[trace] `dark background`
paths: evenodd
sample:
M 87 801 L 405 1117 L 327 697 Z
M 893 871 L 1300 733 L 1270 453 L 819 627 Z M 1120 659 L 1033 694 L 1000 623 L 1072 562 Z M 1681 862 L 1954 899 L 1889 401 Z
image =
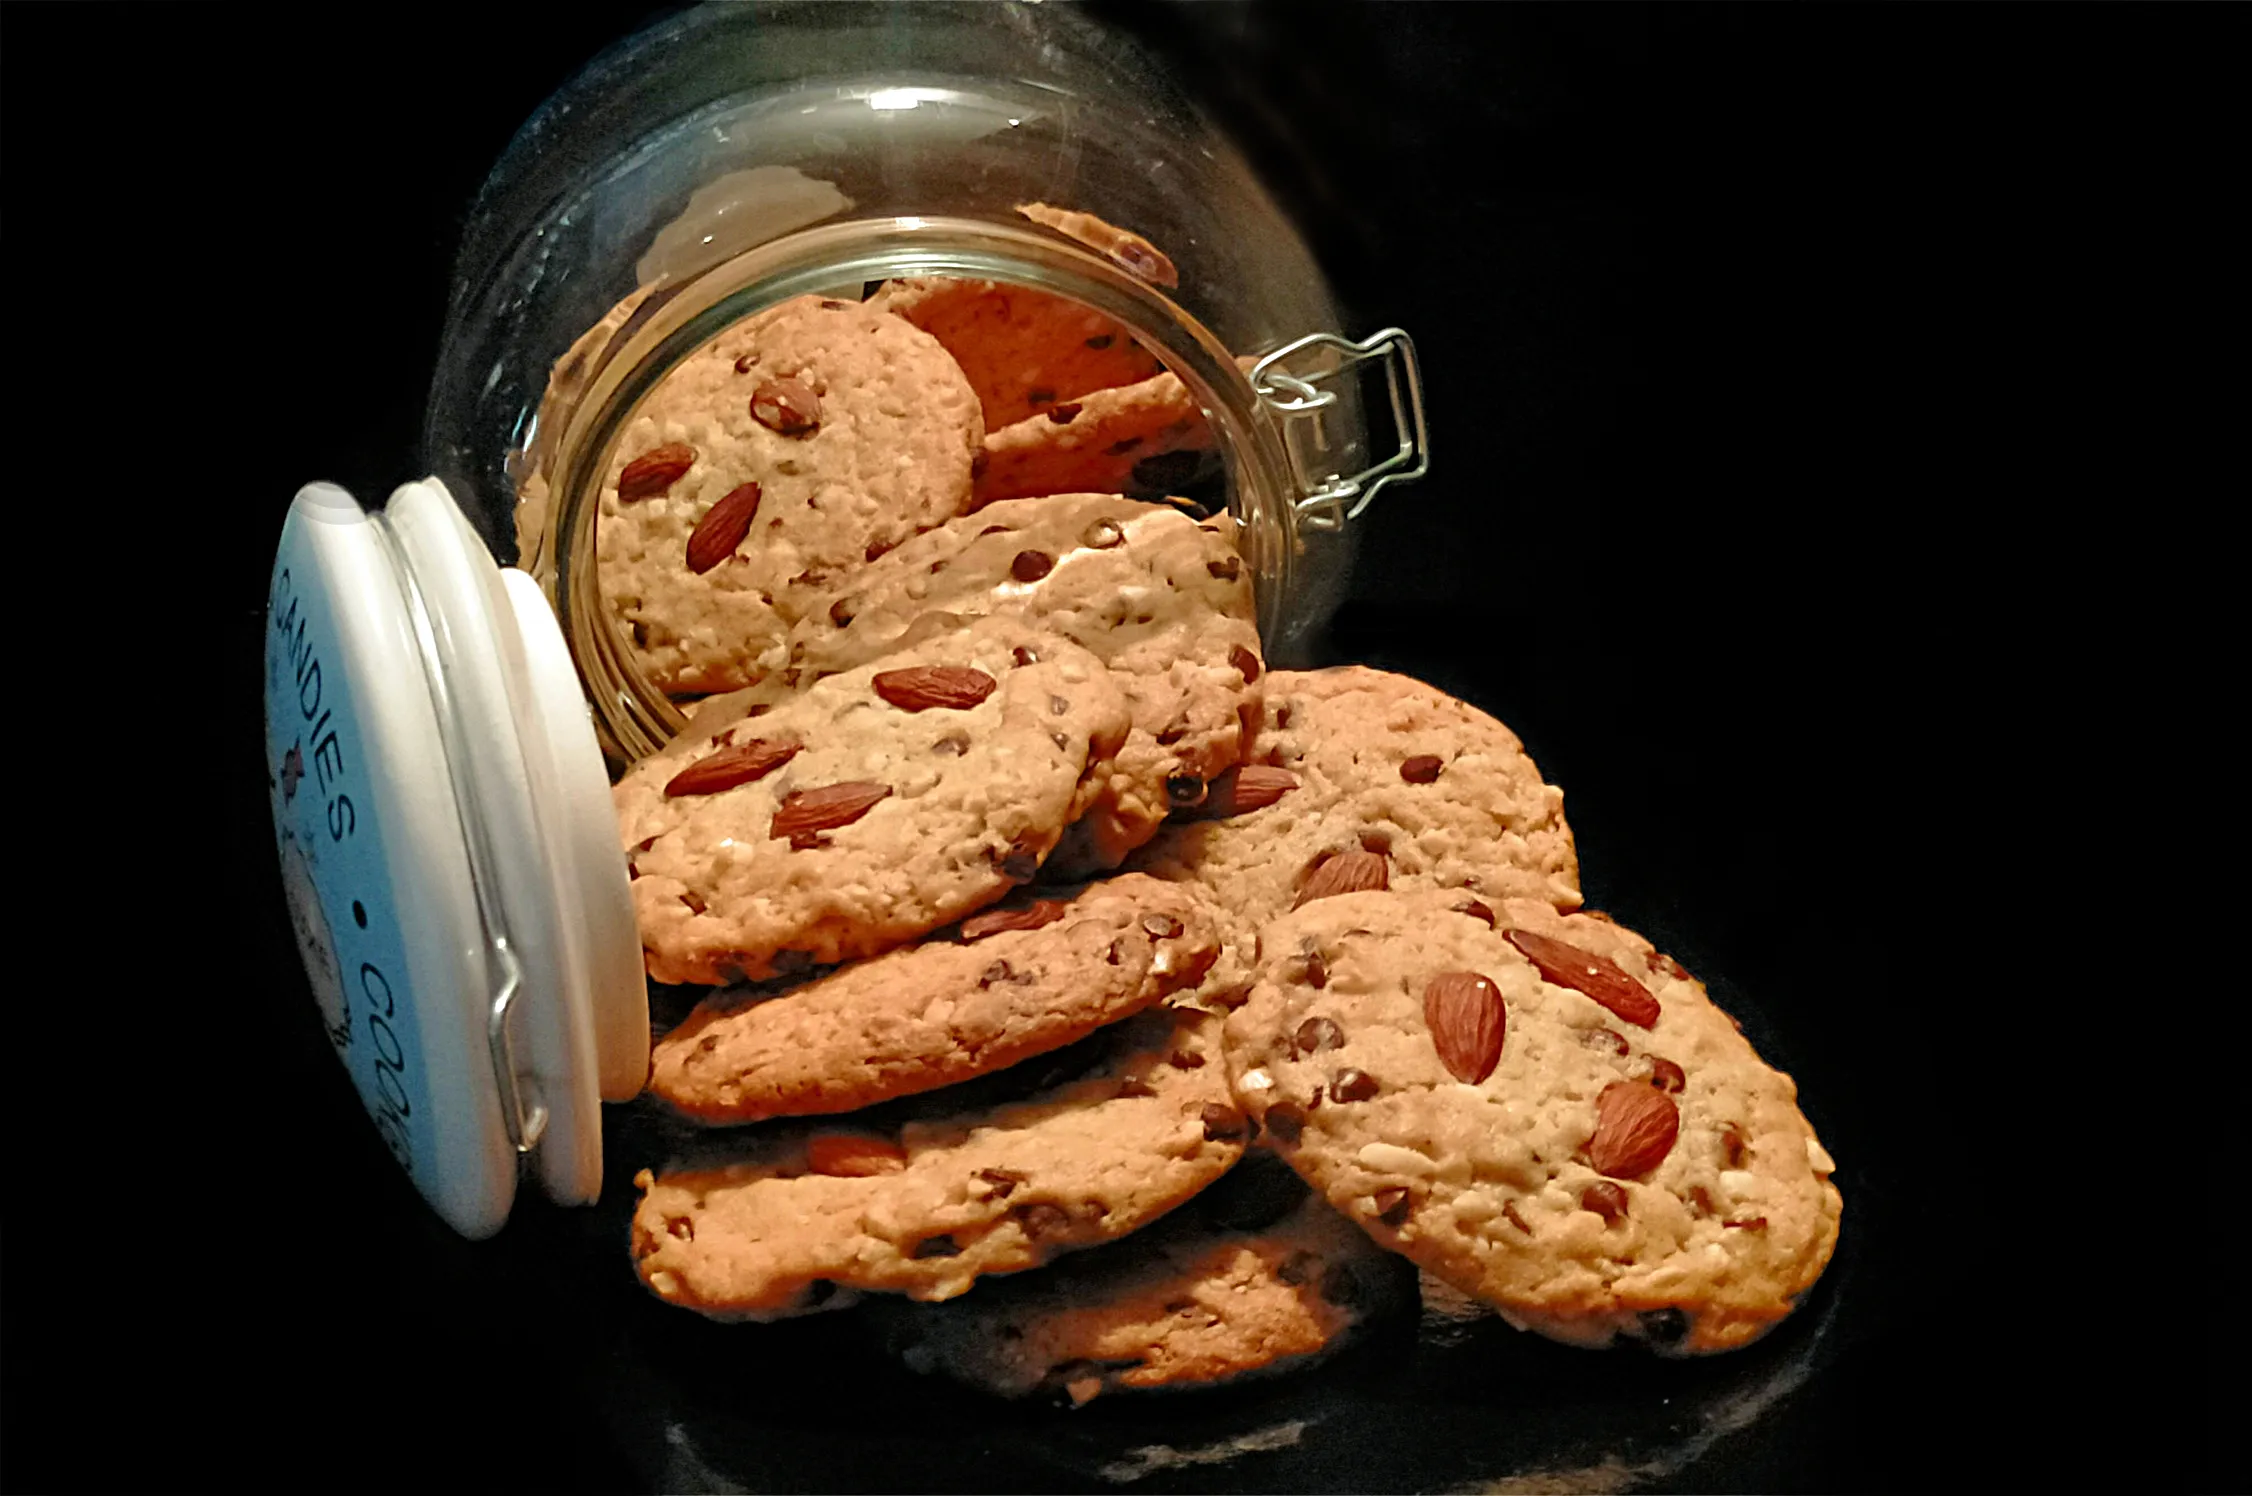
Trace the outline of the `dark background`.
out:
M 2039 646 L 2087 625 L 2086 610 L 2017 591 L 2104 477 L 2122 412 L 2075 387 L 2102 347 L 2166 311 L 2207 240 L 2175 219 L 2226 192 L 2200 60 L 2226 52 L 2216 11 L 1117 6 L 1248 152 L 1332 272 L 1355 334 L 1396 323 L 1417 335 L 1430 392 L 1434 474 L 1379 501 L 1334 655 L 1421 673 L 1509 720 L 1568 799 L 1591 899 L 1744 997 L 1841 1165 L 1855 1265 L 1836 1350 L 1807 1389 L 1679 1479 L 1692 1487 L 1832 1489 L 1975 1485 L 2075 1471 L 2163 1485 L 2242 1486 L 2242 1464 L 2221 1460 L 2207 1363 L 2218 1306 L 2149 1275 L 2197 1268 L 2147 1260 L 2117 1179 L 2031 1184 L 2032 1156 L 2099 1123 L 2033 1092 L 2056 1073 L 2017 1039 L 2043 957 L 1994 927 L 2039 872 L 2010 815 L 2035 764 L 2007 735 L 2048 684 Z M 27 977 L 7 1047 L 5 1228 L 0 1248 L 0 1481 L 12 1490 L 336 1483 L 628 1488 L 651 1478 L 600 1406 L 579 1299 L 618 1288 L 555 1243 L 574 1229 L 534 1203 L 492 1244 L 455 1242 L 396 1177 L 319 1034 L 278 896 L 257 744 L 261 604 L 279 516 L 300 482 L 328 476 L 367 498 L 409 477 L 462 213 L 518 122 L 596 51 L 667 9 L 261 11 L 8 5 L 0 10 L 0 168 L 17 387 L 9 418 L 29 649 L 66 659 L 64 702 L 25 688 L 18 745 L 43 769 L 19 832 L 68 1003 Z

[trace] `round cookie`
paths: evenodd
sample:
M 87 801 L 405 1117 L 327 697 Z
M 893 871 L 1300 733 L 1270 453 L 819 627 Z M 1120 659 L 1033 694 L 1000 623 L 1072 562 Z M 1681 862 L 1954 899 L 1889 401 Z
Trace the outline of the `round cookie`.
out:
M 1514 733 L 1497 720 L 1419 680 L 1363 667 L 1349 666 L 1308 672 L 1274 671 L 1265 680 L 1265 723 L 1242 770 L 1215 783 L 1204 805 L 1169 826 L 1128 860 L 1128 868 L 1201 887 L 1221 913 L 1226 951 L 1205 984 L 1205 994 L 1224 1005 L 1249 981 L 1249 953 L 1258 929 L 1308 896 L 1335 890 L 1340 873 L 1384 880 L 1381 886 L 1463 888 L 1485 897 L 1533 897 L 1567 910 L 1580 903 L 1576 855 L 1558 787 L 1546 784 Z
M 653 1049 L 649 1089 L 678 1109 L 706 1123 L 740 1123 L 780 1116 L 838 1113 L 968 1080 L 1068 1044 L 1197 983 L 1218 952 L 1209 919 L 1183 889 L 1129 874 L 1102 884 L 1010 900 L 966 920 L 955 938 L 931 940 L 851 964 L 782 993 L 732 991 L 709 998 Z
M 980 402 L 986 430 L 997 430 L 1098 390 L 1137 383 L 1159 373 L 1162 365 L 1121 325 L 1102 313 L 1055 294 L 1000 282 L 934 277 L 888 281 L 866 305 L 893 313 L 935 338 L 953 356 Z
M 1250 1125 L 1227 1099 L 1216 1020 L 1191 1008 L 1148 1011 L 1117 1027 L 1115 1053 L 1091 1074 L 1013 1106 L 904 1125 L 896 1137 L 791 1128 L 760 1134 L 732 1163 L 636 1177 L 642 1196 L 632 1225 L 632 1252 L 642 1280 L 657 1296 L 716 1318 L 770 1319 L 839 1305 L 858 1291 L 882 1291 L 933 1301 L 961 1295 L 982 1274 L 1012 1273 L 1128 1234 L 1183 1203 L 1234 1166 L 1246 1145 Z
M 1601 1347 L 1623 1335 L 1674 1355 L 1725 1350 L 1751 1342 L 1784 1317 L 1826 1266 L 1842 1210 L 1829 1159 L 1797 1106 L 1792 1080 L 1767 1066 L 1694 980 L 1640 937 L 1594 915 L 1561 915 L 1539 900 L 1480 901 L 1463 892 L 1357 892 L 1316 901 L 1266 926 L 1256 986 L 1224 1028 L 1233 1093 L 1298 1172 L 1377 1241 L 1500 1311 L 1511 1323 L 1569 1343 Z
M 613 789 L 648 972 L 659 981 L 721 984 L 763 978 L 877 953 L 968 915 L 1032 877 L 1065 828 L 1103 789 L 1106 763 L 1127 735 L 1127 707 L 1105 667 L 1085 651 L 1011 619 L 989 617 L 947 631 L 869 665 L 817 682 L 799 695 L 700 742 L 676 743 L 636 764 Z
M 884 1307 L 886 1346 L 917 1373 L 939 1373 L 1006 1398 L 1051 1393 L 1079 1406 L 1105 1391 L 1185 1390 L 1302 1369 L 1341 1349 L 1367 1321 L 1414 1300 L 1416 1276 L 1409 1263 L 1380 1249 L 1276 1162 L 1272 1166 L 1295 1190 L 1246 1220 L 1243 1205 L 1263 1206 L 1277 1195 L 1256 1149 L 1235 1171 L 1167 1218 L 1126 1240 L 1066 1259 L 1039 1271 L 981 1285 L 977 1292 L 944 1305 Z
M 974 483 L 973 503 L 980 508 L 1005 499 L 1082 491 L 1116 492 L 1154 500 L 1189 485 L 1215 463 L 1213 434 L 1194 398 L 1177 375 L 1163 373 L 1129 386 L 1092 391 L 1007 426 L 988 430 Z
M 863 558 L 960 513 L 971 501 L 971 468 L 985 430 L 974 393 L 945 348 L 903 319 L 857 304 L 804 296 L 738 322 L 668 373 L 641 405 L 615 447 L 600 499 L 597 561 L 604 598 L 635 657 L 655 685 L 676 693 L 713 692 L 748 684 L 780 665 L 788 626 Z
M 1089 492 L 1004 502 L 939 526 L 861 568 L 831 604 L 793 629 L 791 665 L 809 676 L 860 664 L 933 612 L 1012 615 L 1078 644 L 1103 660 L 1126 695 L 1134 726 L 1113 764 L 1103 795 L 1058 850 L 1051 869 L 1056 876 L 1080 876 L 1111 867 L 1156 833 L 1173 805 L 1201 801 L 1205 782 L 1239 762 L 1260 709 L 1263 671 L 1250 576 L 1234 550 L 1232 520 L 1196 521 L 1175 509 Z

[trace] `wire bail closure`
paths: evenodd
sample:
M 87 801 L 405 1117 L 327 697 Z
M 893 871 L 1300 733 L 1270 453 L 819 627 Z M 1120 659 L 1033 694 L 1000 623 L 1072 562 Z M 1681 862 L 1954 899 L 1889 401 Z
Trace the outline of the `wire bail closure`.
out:
M 1428 432 L 1419 365 L 1411 338 L 1400 328 L 1386 328 L 1359 342 L 1331 333 L 1311 333 L 1265 355 L 1254 364 L 1248 377 L 1263 406 L 1279 420 L 1300 493 L 1293 506 L 1304 525 L 1313 530 L 1334 531 L 1360 515 L 1387 484 L 1421 478 L 1428 470 Z M 1339 390 L 1325 387 L 1373 359 L 1381 361 L 1399 445 L 1396 453 L 1352 476 L 1320 471 L 1305 450 L 1327 451 L 1329 447 L 1319 429 L 1320 413 L 1338 404 Z M 1306 367 L 1301 374 L 1284 369 L 1286 360 L 1309 350 L 1318 350 L 1326 367 Z

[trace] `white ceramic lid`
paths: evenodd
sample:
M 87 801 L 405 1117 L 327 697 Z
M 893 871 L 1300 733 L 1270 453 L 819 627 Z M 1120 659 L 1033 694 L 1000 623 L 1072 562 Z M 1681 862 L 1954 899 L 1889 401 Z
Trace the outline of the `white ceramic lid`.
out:
M 388 1147 L 436 1210 L 465 1235 L 488 1236 L 507 1219 L 521 1153 L 554 1199 L 590 1203 L 601 1187 L 600 1098 L 633 1095 L 647 1073 L 647 1009 L 624 861 L 617 848 L 603 766 L 558 627 L 529 577 L 503 575 L 438 482 L 403 486 L 379 515 L 366 512 L 343 490 L 319 483 L 300 491 L 284 524 L 270 599 L 267 651 L 267 759 L 286 892 L 324 1024 Z

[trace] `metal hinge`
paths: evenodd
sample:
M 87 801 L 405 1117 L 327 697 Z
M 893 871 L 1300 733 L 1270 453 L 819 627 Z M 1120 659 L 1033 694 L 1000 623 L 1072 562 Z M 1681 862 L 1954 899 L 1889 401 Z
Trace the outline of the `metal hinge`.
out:
M 1259 358 L 1248 375 L 1253 389 L 1281 424 L 1299 490 L 1294 506 L 1302 523 L 1315 530 L 1334 530 L 1360 515 L 1387 484 L 1421 478 L 1428 470 L 1428 434 L 1419 365 L 1411 338 L 1401 329 L 1388 328 L 1358 342 L 1333 334 L 1315 332 Z M 1350 477 L 1323 470 L 1319 454 L 1332 448 L 1318 427 L 1323 412 L 1337 406 L 1340 391 L 1332 386 L 1370 360 L 1381 360 L 1399 446 L 1394 454 Z M 1300 357 L 1301 373 L 1289 372 L 1283 365 L 1295 356 Z M 1311 441 L 1292 439 L 1301 431 L 1311 434 Z

